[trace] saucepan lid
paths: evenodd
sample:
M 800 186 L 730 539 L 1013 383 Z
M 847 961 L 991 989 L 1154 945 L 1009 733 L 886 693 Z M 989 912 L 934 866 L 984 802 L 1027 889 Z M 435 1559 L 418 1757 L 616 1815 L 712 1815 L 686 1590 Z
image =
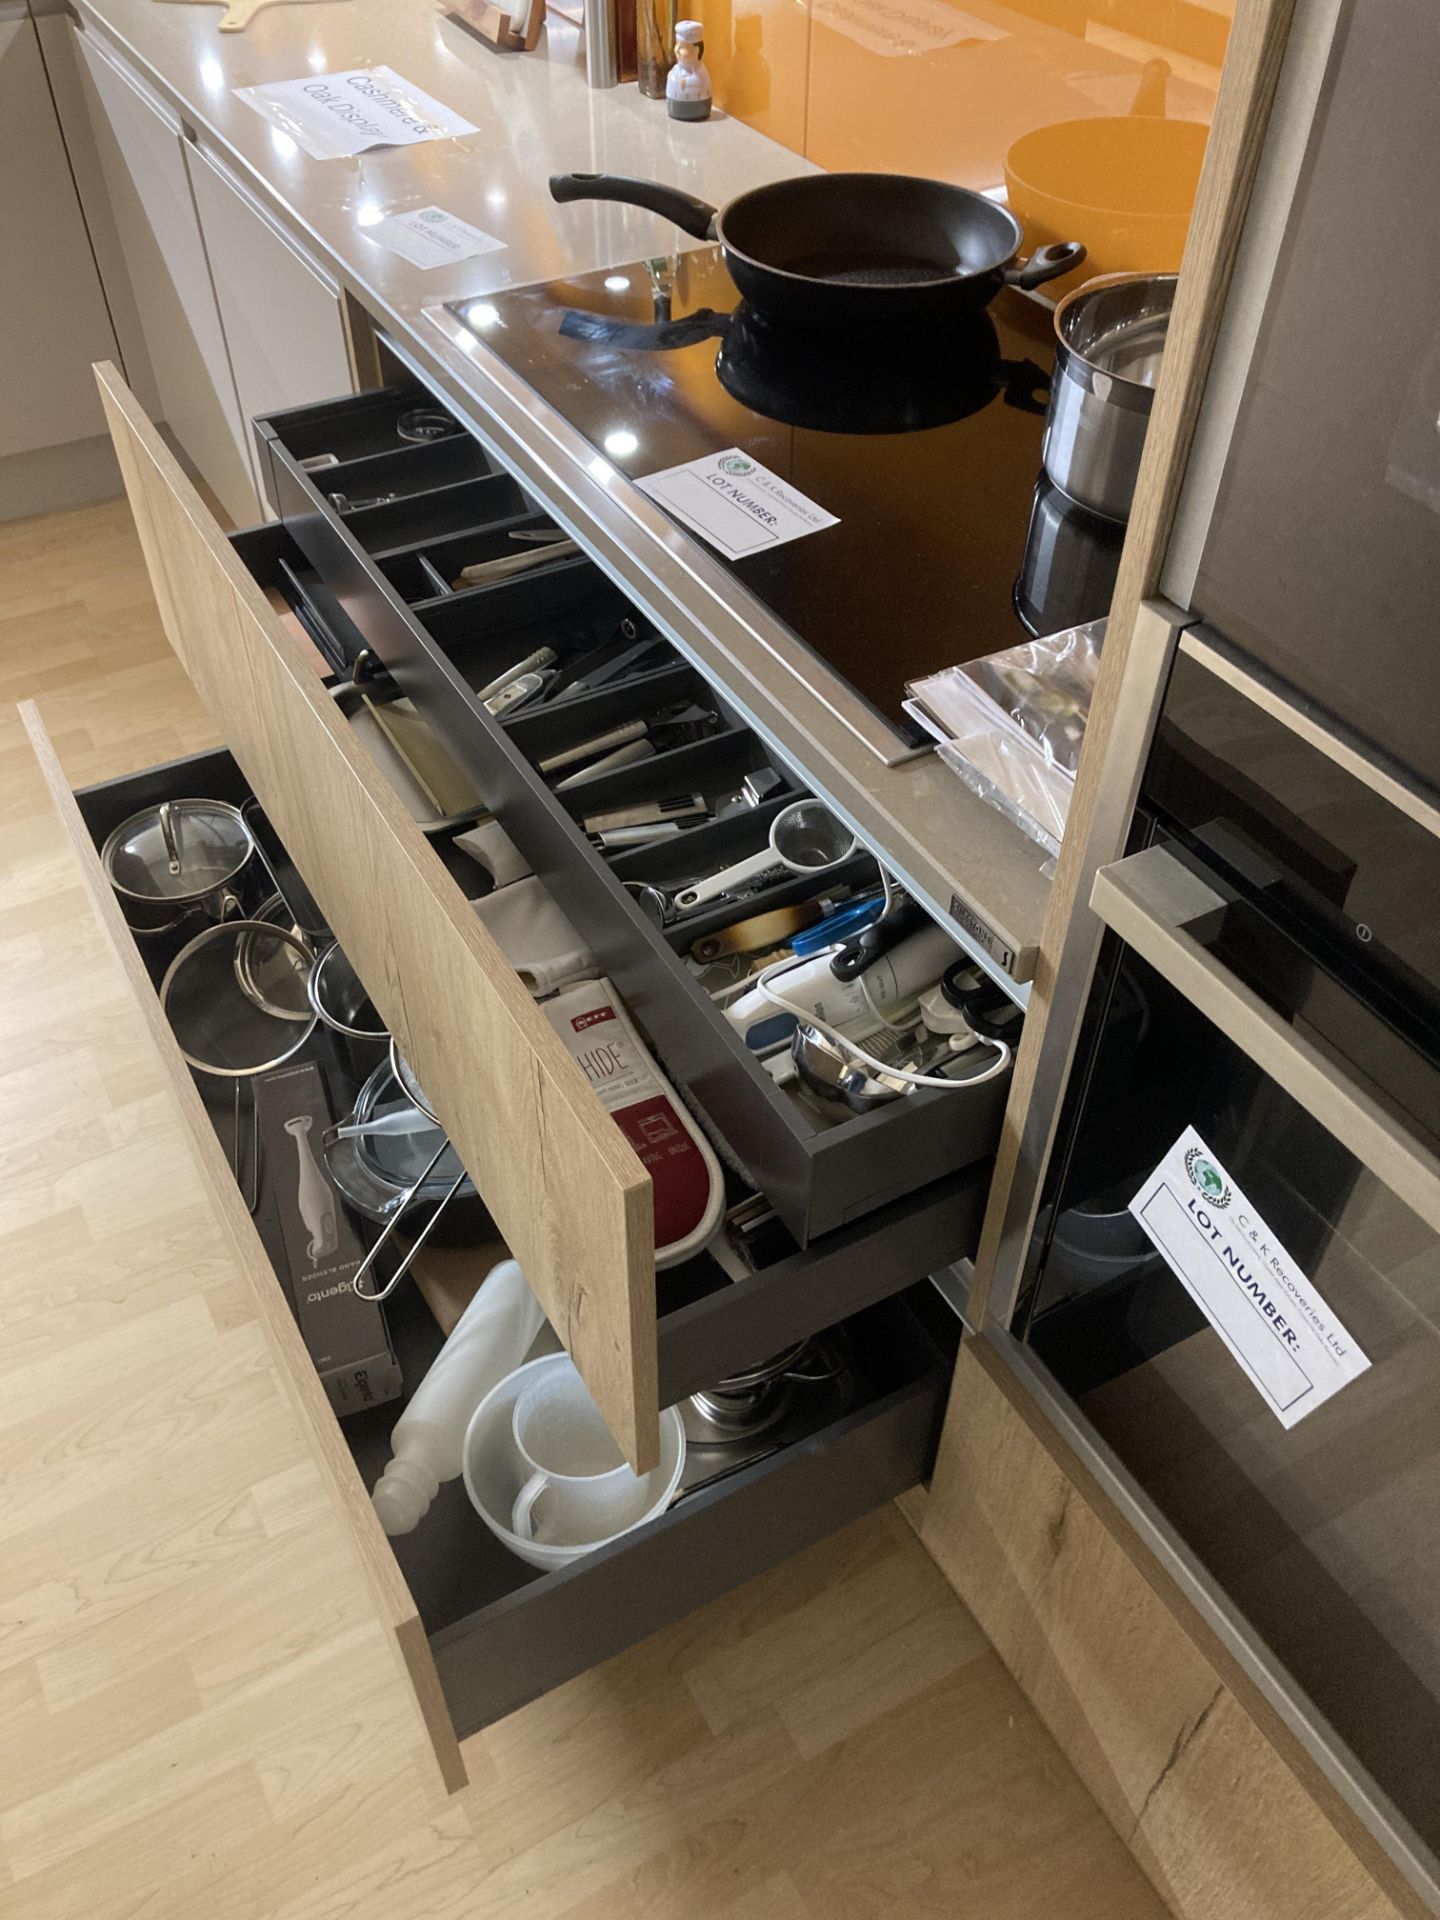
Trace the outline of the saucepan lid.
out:
M 102 867 L 116 892 L 143 900 L 182 900 L 198 898 L 228 883 L 244 866 L 253 851 L 253 838 L 238 809 L 224 802 L 196 797 L 165 801 L 130 816 L 110 833 L 101 850 Z

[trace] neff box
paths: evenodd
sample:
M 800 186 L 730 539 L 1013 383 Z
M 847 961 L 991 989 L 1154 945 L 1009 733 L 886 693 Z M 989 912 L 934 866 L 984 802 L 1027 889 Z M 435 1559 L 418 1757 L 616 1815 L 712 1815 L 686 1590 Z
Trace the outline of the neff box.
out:
M 321 1072 L 314 1063 L 302 1063 L 260 1075 L 254 1083 L 262 1176 L 256 1225 L 278 1271 L 286 1282 L 299 1327 L 337 1415 L 344 1416 L 398 1397 L 403 1384 L 381 1307 L 358 1296 L 351 1283 L 365 1251 L 326 1172 L 321 1138 L 332 1117 Z

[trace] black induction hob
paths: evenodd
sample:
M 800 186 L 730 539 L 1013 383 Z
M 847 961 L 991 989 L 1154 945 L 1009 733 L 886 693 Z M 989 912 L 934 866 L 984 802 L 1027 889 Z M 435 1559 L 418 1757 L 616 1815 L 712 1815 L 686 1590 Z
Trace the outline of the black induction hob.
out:
M 920 738 L 901 705 L 907 681 L 1107 611 L 1120 531 L 1093 520 L 1042 482 L 1041 447 L 1053 335 L 1050 309 L 1006 289 L 988 310 L 942 335 L 879 335 L 860 343 L 774 330 L 739 303 L 716 247 L 450 304 L 447 310 L 623 473 L 635 479 L 735 446 L 838 519 L 838 524 L 736 561 L 715 557 L 911 745 Z

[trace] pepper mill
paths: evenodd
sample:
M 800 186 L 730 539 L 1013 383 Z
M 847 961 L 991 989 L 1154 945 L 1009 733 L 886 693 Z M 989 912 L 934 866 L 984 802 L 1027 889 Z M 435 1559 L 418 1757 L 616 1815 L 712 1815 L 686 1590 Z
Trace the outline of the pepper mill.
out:
M 712 105 L 712 84 L 701 55 L 704 28 L 700 21 L 682 20 L 676 26 L 675 63 L 666 79 L 666 97 L 669 116 L 678 120 L 699 121 L 709 117 Z

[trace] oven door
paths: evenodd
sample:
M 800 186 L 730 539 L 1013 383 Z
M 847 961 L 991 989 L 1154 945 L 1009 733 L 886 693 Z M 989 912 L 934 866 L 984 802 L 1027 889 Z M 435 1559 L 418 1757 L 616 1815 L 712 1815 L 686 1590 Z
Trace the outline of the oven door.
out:
M 1227 965 L 1226 922 L 1251 906 L 1181 843 L 1158 841 L 1098 873 L 1092 904 L 1109 929 L 1015 1328 L 1274 1658 L 1282 1686 L 1350 1769 L 1356 1763 L 1388 1806 L 1381 1818 L 1433 1871 L 1440 1846 L 1440 1202 L 1440 1167 L 1427 1131 Z M 1220 1258 L 1168 1229 L 1194 1199 Z M 1241 1215 L 1250 1231 L 1246 1265 L 1222 1239 Z M 1211 1212 L 1187 1185 L 1187 1167 L 1210 1184 Z M 1305 955 L 1288 956 L 1292 981 L 1305 973 Z

